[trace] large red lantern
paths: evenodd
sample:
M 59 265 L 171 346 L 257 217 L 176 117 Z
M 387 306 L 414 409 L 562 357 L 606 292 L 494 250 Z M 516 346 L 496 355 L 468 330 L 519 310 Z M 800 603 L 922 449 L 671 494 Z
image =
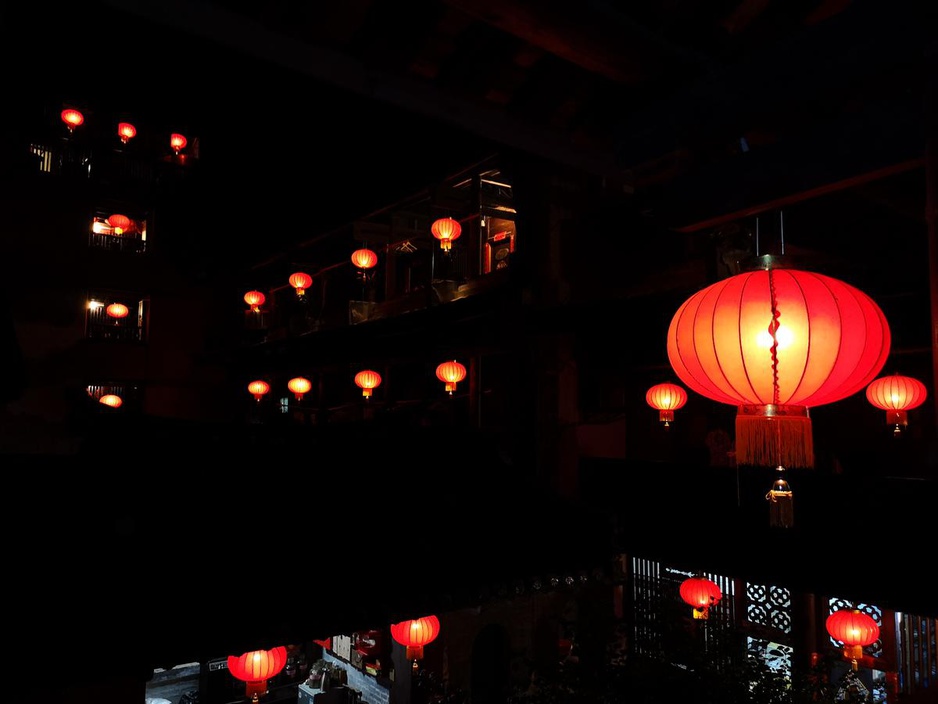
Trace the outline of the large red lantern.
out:
M 98 399 L 101 404 L 108 406 L 115 409 L 120 407 L 123 403 L 122 399 L 119 395 L 113 394 L 105 394 Z
M 121 303 L 113 303 L 107 306 L 106 311 L 108 316 L 119 320 L 125 317 L 129 314 L 129 310 L 127 306 Z
M 351 258 L 353 265 L 360 269 L 365 270 L 372 268 L 377 264 L 378 258 L 377 254 L 373 250 L 366 248 L 356 250 L 352 253 Z
M 131 123 L 125 122 L 120 122 L 118 125 L 118 135 L 122 143 L 127 144 L 129 140 L 136 136 L 136 128 Z
M 301 401 L 303 397 L 311 388 L 311 383 L 308 378 L 300 377 L 294 377 L 288 381 L 287 386 L 290 391 L 293 392 L 297 401 Z
M 355 375 L 354 380 L 355 384 L 362 389 L 362 396 L 369 399 L 372 395 L 373 389 L 379 386 L 382 381 L 382 377 L 376 372 L 372 370 L 362 370 Z
M 435 640 L 440 632 L 440 623 L 438 617 L 431 615 L 415 619 L 405 620 L 390 626 L 391 634 L 394 640 L 406 648 L 405 654 L 407 659 L 412 661 L 412 667 L 415 672 L 418 668 L 418 660 L 423 658 L 424 646 Z
M 440 241 L 441 249 L 445 252 L 451 251 L 453 241 L 461 236 L 461 224 L 451 217 L 447 217 L 436 220 L 431 226 L 431 234 Z
M 268 383 L 262 380 L 256 380 L 248 383 L 248 390 L 255 398 L 259 402 L 261 401 L 262 397 L 268 393 L 270 389 L 270 387 Z
M 693 619 L 708 619 L 710 607 L 717 603 L 722 597 L 722 593 L 718 585 L 711 580 L 699 575 L 695 575 L 684 580 L 680 586 L 679 591 L 681 597 L 684 602 L 693 607 Z
M 243 298 L 248 305 L 251 312 L 258 313 L 260 312 L 260 307 L 266 302 L 266 297 L 262 292 L 255 290 L 251 290 L 246 293 Z
M 921 405 L 927 397 L 927 389 L 921 381 L 913 378 L 896 374 L 877 378 L 866 388 L 866 396 L 869 402 L 876 407 L 886 411 L 886 419 L 888 424 L 894 424 L 894 435 L 901 433 L 902 426 L 906 426 L 908 422 L 907 411 Z
M 115 235 L 121 235 L 131 230 L 133 226 L 133 221 L 128 216 L 121 214 L 114 214 L 107 218 L 107 223 L 112 229 Z
M 707 287 L 688 298 L 672 317 L 667 338 L 668 358 L 677 376 L 691 389 L 712 400 L 737 406 L 736 429 L 736 456 L 738 464 L 787 467 L 814 467 L 809 407 L 832 403 L 855 393 L 871 382 L 887 360 L 891 339 L 888 323 L 881 309 L 869 296 L 848 284 L 828 276 L 790 268 L 768 267 L 732 276 Z
M 188 142 L 186 137 L 179 133 L 174 133 L 170 135 L 170 146 L 176 155 L 179 155 L 181 151 L 185 148 Z
M 75 131 L 73 130 L 84 122 L 84 117 L 82 113 L 75 109 L 69 108 L 61 111 L 61 118 L 66 125 L 70 133 Z
M 659 419 L 667 428 L 674 419 L 674 410 L 681 408 L 686 404 L 688 397 L 686 391 L 681 387 L 672 383 L 667 382 L 653 385 L 646 393 L 646 403 L 659 411 Z
M 281 672 L 287 662 L 287 652 L 285 646 L 280 646 L 267 650 L 257 650 L 248 652 L 238 656 L 228 656 L 227 661 L 229 671 L 234 678 L 246 682 L 246 695 L 257 703 L 259 696 L 267 692 L 267 681 Z
M 846 608 L 835 611 L 829 615 L 826 621 L 826 629 L 832 638 L 843 643 L 844 647 L 843 651 L 844 657 L 851 660 L 852 668 L 855 672 L 858 668 L 857 660 L 863 656 L 863 648 L 872 644 L 879 638 L 880 628 L 872 617 L 855 608 Z
M 312 277 L 304 272 L 296 272 L 290 275 L 289 280 L 290 285 L 294 287 L 296 291 L 296 295 L 301 298 L 305 295 L 306 288 L 307 290 L 312 282 Z
M 466 367 L 457 361 L 453 360 L 444 362 L 437 366 L 436 371 L 437 378 L 445 383 L 445 389 L 451 396 L 456 389 L 458 382 L 462 381 L 466 375 Z

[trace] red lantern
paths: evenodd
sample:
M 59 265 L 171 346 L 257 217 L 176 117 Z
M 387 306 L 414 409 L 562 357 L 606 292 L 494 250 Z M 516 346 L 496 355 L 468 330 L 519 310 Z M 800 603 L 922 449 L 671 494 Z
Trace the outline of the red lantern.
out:
M 366 248 L 356 250 L 352 253 L 351 258 L 353 265 L 363 270 L 369 269 L 373 267 L 377 264 L 378 258 L 377 254 L 373 251 Z
M 439 380 L 445 382 L 445 389 L 451 396 L 456 389 L 457 383 L 465 378 L 466 374 L 466 367 L 457 361 L 453 360 L 442 363 L 436 367 L 436 375 Z
M 901 431 L 901 426 L 907 425 L 907 411 L 921 405 L 927 397 L 927 390 L 924 384 L 918 380 L 913 378 L 895 374 L 877 379 L 866 388 L 866 397 L 871 404 L 886 411 L 887 423 L 895 425 L 893 434 L 898 435 Z
M 667 350 L 672 369 L 689 388 L 713 400 L 737 406 L 736 455 L 739 464 L 788 467 L 814 467 L 814 457 L 808 408 L 838 401 L 859 391 L 873 380 L 887 359 L 892 338 L 883 311 L 869 296 L 842 281 L 820 274 L 785 268 L 767 268 L 735 275 L 707 287 L 685 300 L 673 317 L 668 331 Z
M 364 370 L 357 373 L 354 378 L 355 384 L 362 389 L 362 396 L 369 399 L 372 395 L 372 390 L 380 385 L 382 381 L 380 374 L 371 370 Z
M 61 118 L 66 125 L 70 133 L 74 131 L 74 128 L 84 123 L 84 117 L 82 113 L 75 109 L 66 109 L 61 112 Z
M 843 651 L 844 657 L 851 660 L 852 668 L 855 672 L 858 668 L 857 660 L 863 656 L 863 647 L 871 645 L 879 638 L 880 628 L 872 617 L 855 608 L 837 610 L 829 615 L 826 621 L 826 629 L 832 638 L 843 643 L 844 647 Z
M 688 398 L 686 391 L 681 387 L 672 383 L 663 383 L 652 386 L 646 393 L 646 401 L 651 407 L 659 410 L 659 419 L 667 428 L 674 419 L 674 411 L 684 406 Z
M 122 143 L 127 144 L 131 138 L 135 137 L 137 132 L 135 127 L 131 123 L 125 122 L 120 122 L 118 125 L 118 135 Z
M 722 593 L 717 584 L 711 580 L 699 575 L 695 575 L 683 581 L 679 589 L 680 595 L 684 602 L 693 607 L 693 619 L 708 619 L 709 608 L 718 602 L 722 597 Z
M 413 661 L 412 667 L 415 672 L 418 668 L 418 660 L 422 659 L 424 652 L 424 646 L 435 640 L 440 632 L 440 622 L 436 616 L 431 615 L 415 619 L 407 620 L 391 625 L 390 629 L 393 640 L 406 647 L 406 658 Z
M 122 404 L 122 400 L 120 396 L 115 394 L 107 394 L 103 395 L 99 398 L 99 402 L 104 405 L 108 406 L 112 408 L 119 408 Z
M 294 393 L 297 401 L 301 401 L 303 397 L 311 388 L 311 382 L 307 379 L 303 377 L 296 377 L 289 380 L 287 384 L 289 390 Z
M 113 303 L 107 306 L 106 311 L 107 315 L 117 319 L 121 319 L 125 317 L 129 314 L 129 310 L 126 305 L 119 303 Z
M 112 214 L 106 221 L 116 235 L 121 235 L 131 230 L 133 226 L 133 221 L 128 217 L 122 214 Z
M 270 388 L 269 384 L 262 380 L 256 380 L 249 383 L 248 390 L 255 398 L 259 403 L 263 396 L 269 392 Z
M 245 302 L 249 305 L 250 311 L 257 313 L 260 313 L 260 306 L 264 304 L 266 300 L 266 297 L 261 291 L 253 290 L 246 293 L 243 298 Z
M 305 290 L 312 284 L 312 277 L 304 272 L 295 272 L 289 278 L 289 282 L 296 290 L 297 297 L 303 297 L 305 294 Z
M 170 145 L 176 155 L 177 155 L 187 146 L 187 139 L 184 135 L 177 133 L 173 133 L 170 137 Z
M 228 656 L 227 661 L 229 672 L 237 679 L 246 682 L 246 693 L 254 702 L 258 701 L 259 696 L 267 692 L 267 680 L 275 676 L 281 672 L 286 664 L 287 658 L 286 646 L 279 646 L 268 650 L 258 650 L 245 653 L 240 656 Z
M 437 219 L 431 226 L 431 233 L 440 241 L 441 249 L 446 252 L 450 251 L 453 241 L 461 236 L 461 226 L 459 222 L 450 217 Z

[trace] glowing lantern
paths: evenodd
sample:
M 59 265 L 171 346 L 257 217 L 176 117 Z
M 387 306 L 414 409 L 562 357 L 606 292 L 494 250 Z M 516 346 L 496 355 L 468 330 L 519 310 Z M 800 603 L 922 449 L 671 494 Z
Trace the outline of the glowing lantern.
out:
M 260 313 L 260 306 L 264 304 L 266 300 L 266 297 L 261 291 L 253 290 L 246 293 L 243 297 L 245 302 L 249 305 L 250 311 L 257 313 Z
M 382 377 L 376 372 L 372 370 L 364 370 L 357 373 L 354 378 L 355 384 L 362 389 L 362 396 L 366 398 L 371 398 L 373 389 L 379 386 L 382 381 Z
M 99 399 L 99 403 L 112 408 L 119 408 L 122 404 L 122 400 L 120 396 L 115 394 L 108 394 L 102 395 Z
M 435 640 L 440 633 L 440 623 L 436 616 L 431 615 L 415 619 L 407 620 L 391 625 L 390 629 L 393 640 L 406 647 L 406 658 L 413 661 L 412 668 L 415 673 L 418 668 L 418 660 L 423 658 L 424 646 Z
M 127 144 L 131 138 L 135 137 L 137 132 L 135 127 L 131 123 L 125 122 L 120 122 L 118 125 L 118 135 L 122 143 Z
M 187 139 L 184 135 L 177 133 L 173 133 L 170 137 L 170 145 L 176 155 L 177 155 L 187 146 Z
M 311 388 L 311 382 L 307 379 L 303 377 L 295 377 L 288 381 L 287 386 L 290 391 L 294 393 L 297 401 L 301 401 L 303 397 Z
M 452 242 L 460 237 L 461 233 L 461 226 L 459 222 L 450 217 L 437 219 L 431 226 L 431 233 L 440 241 L 441 249 L 446 252 L 451 251 Z
M 116 235 L 121 235 L 130 230 L 133 225 L 133 221 L 128 217 L 122 214 L 112 214 L 106 221 Z
M 312 284 L 312 277 L 305 273 L 301 272 L 295 272 L 289 278 L 289 282 L 296 290 L 297 297 L 303 297 L 305 294 L 305 290 Z
M 646 403 L 659 411 L 659 419 L 667 428 L 674 419 L 674 411 L 684 406 L 688 398 L 686 391 L 680 386 L 670 383 L 663 383 L 652 386 L 646 393 Z
M 286 646 L 279 646 L 268 650 L 258 650 L 245 653 L 240 656 L 228 656 L 227 661 L 229 671 L 234 678 L 246 682 L 246 695 L 250 697 L 253 702 L 257 702 L 260 695 L 267 693 L 267 681 L 281 672 L 286 664 L 287 658 Z
M 125 317 L 129 314 L 129 310 L 126 305 L 119 303 L 113 303 L 107 306 L 106 311 L 107 315 L 117 319 L 121 319 Z
M 74 131 L 74 128 L 84 123 L 84 117 L 82 113 L 75 109 L 66 109 L 61 112 L 61 118 L 66 125 L 70 133 Z
M 901 434 L 901 426 L 907 425 L 907 411 L 921 405 L 927 397 L 927 391 L 925 385 L 918 380 L 913 378 L 895 374 L 877 379 L 866 388 L 866 396 L 869 402 L 876 407 L 885 410 L 887 423 L 894 424 L 894 435 Z
M 717 584 L 711 580 L 699 575 L 695 575 L 683 581 L 679 589 L 680 596 L 684 602 L 693 607 L 693 619 L 708 619 L 709 609 L 722 598 L 722 593 Z
M 858 668 L 857 659 L 862 658 L 863 654 L 863 647 L 871 645 L 879 638 L 880 628 L 872 617 L 855 608 L 837 610 L 829 615 L 826 621 L 826 629 L 832 638 L 843 643 L 844 647 L 843 651 L 844 657 L 851 660 L 852 668 L 855 672 Z
M 465 378 L 466 374 L 466 367 L 457 361 L 453 360 L 442 363 L 436 367 L 436 375 L 439 380 L 445 382 L 445 389 L 451 396 L 456 389 L 457 383 Z
M 351 258 L 353 265 L 363 270 L 369 269 L 373 267 L 377 264 L 378 258 L 377 254 L 373 251 L 366 248 L 356 250 L 352 253 Z
M 262 380 L 256 380 L 249 383 L 248 390 L 255 398 L 259 403 L 263 396 L 269 392 L 270 388 L 269 384 Z

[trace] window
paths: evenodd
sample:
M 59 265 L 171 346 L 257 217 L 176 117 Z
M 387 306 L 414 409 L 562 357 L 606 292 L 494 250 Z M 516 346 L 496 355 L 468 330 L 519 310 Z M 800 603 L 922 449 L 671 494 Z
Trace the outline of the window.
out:
M 89 248 L 102 249 L 140 253 L 145 252 L 147 240 L 147 221 L 145 217 L 128 210 L 118 207 L 96 209 L 93 215 L 89 235 Z
M 85 338 L 89 339 L 131 342 L 145 341 L 148 316 L 149 301 L 136 294 L 113 292 L 94 292 L 89 295 L 86 310 Z

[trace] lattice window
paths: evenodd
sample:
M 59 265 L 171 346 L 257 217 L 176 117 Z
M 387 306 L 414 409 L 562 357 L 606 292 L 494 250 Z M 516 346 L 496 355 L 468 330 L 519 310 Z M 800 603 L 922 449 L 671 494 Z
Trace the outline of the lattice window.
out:
M 746 618 L 752 624 L 756 624 L 786 634 L 790 634 L 792 626 L 792 599 L 790 590 L 783 587 L 746 582 Z

